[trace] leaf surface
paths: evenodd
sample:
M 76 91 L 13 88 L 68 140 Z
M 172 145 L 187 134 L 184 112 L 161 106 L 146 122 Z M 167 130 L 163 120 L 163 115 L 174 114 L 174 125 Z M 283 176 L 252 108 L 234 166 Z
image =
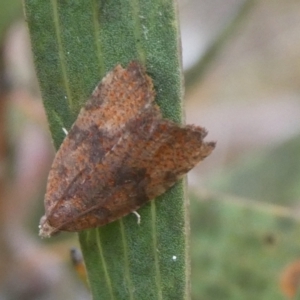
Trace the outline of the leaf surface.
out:
M 156 99 L 165 117 L 179 123 L 182 121 L 182 100 L 183 94 L 179 35 L 176 2 L 172 0 L 109 0 L 63 1 L 53 0 L 49 1 L 27 0 L 24 5 L 30 33 L 36 68 L 51 131 L 56 148 L 60 145 L 64 137 L 62 127 L 69 129 L 75 120 L 80 108 L 103 76 L 117 64 L 122 64 L 125 68 L 131 60 L 137 60 L 145 65 L 148 74 L 152 77 L 157 95 Z M 132 214 L 113 223 L 103 227 L 78 233 L 88 272 L 89 282 L 94 299 L 189 299 L 189 260 L 187 248 L 188 226 L 184 184 L 182 180 L 162 196 L 140 209 L 141 225 L 137 224 L 136 216 Z

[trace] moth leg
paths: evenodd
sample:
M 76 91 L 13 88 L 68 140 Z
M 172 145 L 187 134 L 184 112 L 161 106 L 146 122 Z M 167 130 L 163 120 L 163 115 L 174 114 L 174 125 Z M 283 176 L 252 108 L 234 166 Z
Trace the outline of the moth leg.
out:
M 66 128 L 64 127 L 62 127 L 62 131 L 64 132 L 67 137 L 68 133 L 68 132 Z
M 140 214 L 139 214 L 135 211 L 131 212 L 136 215 L 137 219 L 137 223 L 139 226 L 141 222 L 141 218 Z

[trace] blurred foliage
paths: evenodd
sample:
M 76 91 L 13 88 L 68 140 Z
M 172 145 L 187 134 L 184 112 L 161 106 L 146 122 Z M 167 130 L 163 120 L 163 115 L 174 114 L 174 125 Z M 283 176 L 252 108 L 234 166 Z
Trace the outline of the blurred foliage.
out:
M 19 0 L 1 0 L 0 3 L 0 37 L 1 39 L 3 35 L 8 26 L 12 21 L 14 19 L 18 16 L 21 16 L 21 1 Z
M 240 30 L 246 21 L 248 21 L 248 16 L 251 14 L 252 10 L 256 5 L 257 0 L 243 0 L 238 6 L 231 17 L 225 25 L 221 29 L 219 33 L 213 40 L 206 50 L 204 54 L 200 56 L 198 62 L 194 64 L 194 66 L 185 73 L 185 83 L 186 89 L 190 89 L 194 84 L 199 84 L 208 71 L 217 60 L 219 55 L 234 36 L 237 30 Z
M 208 185 L 211 190 L 232 194 L 265 202 L 288 205 L 298 204 L 300 193 L 300 139 L 299 136 L 287 141 L 276 148 L 263 152 L 258 152 L 250 154 L 235 162 L 234 166 L 230 166 L 221 171 L 219 175 L 214 178 Z
M 194 197 L 191 202 L 192 242 L 192 283 L 193 299 L 231 299 L 268 299 L 273 300 L 284 298 L 280 286 L 280 279 L 286 266 L 300 259 L 300 225 L 298 219 L 293 217 L 294 210 L 290 210 L 290 217 L 285 212 L 290 208 L 286 206 L 295 203 L 300 196 L 299 179 L 300 169 L 299 158 L 300 138 L 289 141 L 275 149 L 247 157 L 243 162 L 238 162 L 235 168 L 227 168 L 210 182 L 210 190 L 219 190 L 221 196 L 209 196 L 203 202 Z M 288 283 L 296 292 L 300 270 Z M 251 200 L 260 200 L 261 202 L 250 202 L 246 205 L 245 197 Z M 278 209 L 272 209 L 281 205 L 283 214 L 278 213 Z M 227 194 L 234 195 L 235 201 L 225 201 L 231 197 Z M 238 196 L 244 197 L 240 201 L 236 201 Z M 266 210 L 265 205 L 269 205 L 270 209 Z M 221 194 L 228 195 L 223 199 Z

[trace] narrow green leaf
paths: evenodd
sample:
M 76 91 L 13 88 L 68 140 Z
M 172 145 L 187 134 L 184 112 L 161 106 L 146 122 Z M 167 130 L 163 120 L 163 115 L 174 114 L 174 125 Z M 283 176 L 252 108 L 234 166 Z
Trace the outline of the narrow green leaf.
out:
M 117 64 L 121 63 L 125 67 L 132 60 L 138 60 L 145 64 L 148 73 L 153 79 L 157 95 L 156 100 L 163 112 L 164 116 L 178 122 L 182 121 L 182 81 L 180 48 L 176 2 L 172 0 L 118 0 L 52 1 L 26 0 L 24 5 L 30 33 L 37 73 L 50 126 L 55 145 L 58 148 L 64 137 L 62 126 L 69 130 L 80 108 L 101 78 Z M 184 185 L 181 181 L 163 195 L 139 210 L 141 217 L 141 225 L 137 224 L 136 216 L 132 214 L 109 225 L 80 233 L 79 237 L 88 272 L 89 280 L 94 299 L 189 299 L 189 259 L 187 251 L 188 225 Z

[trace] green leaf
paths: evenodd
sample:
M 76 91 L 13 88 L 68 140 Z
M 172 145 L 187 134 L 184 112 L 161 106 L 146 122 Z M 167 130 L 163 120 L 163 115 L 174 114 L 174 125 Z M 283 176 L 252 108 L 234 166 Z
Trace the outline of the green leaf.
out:
M 145 64 L 147 72 L 153 79 L 157 95 L 156 100 L 160 106 L 165 117 L 177 122 L 182 121 L 182 102 L 183 92 L 177 9 L 174 0 L 117 0 L 53 1 L 26 0 L 24 5 L 29 28 L 37 73 L 55 146 L 59 147 L 64 137 L 62 127 L 69 129 L 74 121 L 80 108 L 101 78 L 117 64 L 121 63 L 125 68 L 131 60 L 138 60 Z M 163 195 L 139 210 L 141 217 L 141 225 L 137 224 L 136 216 L 132 214 L 109 225 L 80 233 L 79 237 L 88 272 L 89 282 L 94 299 L 189 299 L 189 259 L 187 251 L 188 227 L 184 182 L 180 182 Z
M 298 274 L 295 267 L 287 273 L 289 266 L 295 266 L 299 265 L 300 242 L 300 226 L 298 210 L 300 191 L 299 183 L 300 179 L 300 140 L 298 135 L 274 147 L 267 147 L 258 151 L 249 151 L 233 164 L 229 165 L 216 175 L 211 177 L 206 184 L 209 190 L 197 190 L 191 199 L 192 257 L 192 287 L 193 299 L 204 299 L 208 300 L 221 299 L 241 299 L 245 300 L 256 299 L 273 300 L 286 299 L 299 299 L 299 286 L 297 281 L 293 281 Z M 291 293 L 298 288 L 298 293 L 295 297 L 291 298 L 283 294 Z M 288 281 L 284 285 L 280 284 L 283 277 Z
M 300 229 L 299 221 L 287 215 L 274 214 L 274 209 L 271 205 L 267 211 L 262 202 L 252 203 L 238 199 L 231 201 L 229 196 L 225 197 L 210 195 L 206 198 L 202 195 L 198 198 L 191 199 L 192 252 L 193 270 L 192 268 L 193 295 L 192 299 L 221 300 L 245 300 L 260 299 L 269 300 L 292 299 L 284 296 L 280 286 L 280 279 L 286 267 L 292 263 L 297 263 L 299 259 L 300 243 L 299 239 Z M 291 282 L 291 286 L 297 287 L 297 283 Z

